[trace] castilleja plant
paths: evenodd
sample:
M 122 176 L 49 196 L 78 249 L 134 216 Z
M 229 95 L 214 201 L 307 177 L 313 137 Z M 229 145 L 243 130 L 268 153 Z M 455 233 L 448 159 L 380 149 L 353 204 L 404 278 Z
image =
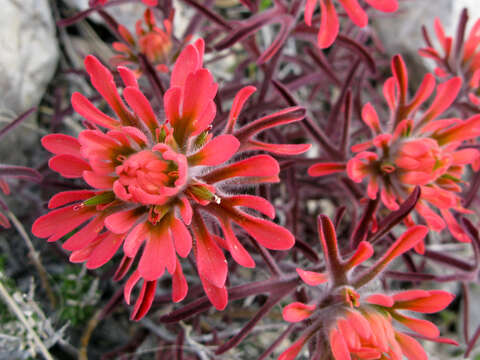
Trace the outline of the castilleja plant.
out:
M 44 176 L 40 186 L 57 193 L 48 202 L 49 211 L 34 222 L 32 232 L 66 251 L 45 253 L 45 265 L 59 267 L 54 255 L 69 254 L 71 262 L 84 262 L 88 270 L 115 263 L 114 279 L 125 284 L 101 282 L 100 286 L 109 288 L 98 301 L 106 303 L 87 328 L 98 319 L 108 328 L 118 326 L 110 315 L 122 305 L 122 295 L 132 307 L 131 319 L 140 320 L 154 304 L 164 307 L 138 325 L 122 323 L 128 332 L 119 347 L 103 357 L 112 358 L 138 353 L 154 341 L 156 359 L 206 359 L 233 352 L 241 358 L 291 360 L 306 352 L 314 360 L 383 359 L 426 359 L 420 340 L 454 344 L 441 336 L 439 329 L 450 331 L 449 338 L 459 326 L 447 316 L 422 318 L 448 307 L 454 296 L 442 290 L 462 282 L 462 293 L 448 312 L 463 310 L 463 340 L 468 357 L 480 335 L 480 328 L 472 334 L 469 306 L 469 282 L 477 282 L 480 263 L 480 240 L 473 215 L 470 222 L 464 214 L 476 211 L 480 174 L 480 155 L 476 137 L 480 135 L 480 116 L 475 107 L 478 25 L 463 39 L 467 13 L 462 14 L 456 41 L 448 38 L 437 21 L 441 50 L 430 46 L 421 52 L 437 60 L 439 85 L 432 74 L 427 74 L 414 96 L 403 59 L 396 55 L 391 62 L 393 76 L 385 81 L 381 99 L 385 59 L 374 27 L 359 31 L 373 17 L 396 11 L 398 0 L 320 0 L 289 0 L 225 2 L 188 0 L 180 2 L 148 0 L 89 0 L 90 7 L 56 23 L 60 26 L 73 26 L 94 12 L 102 18 L 103 24 L 91 23 L 91 29 L 114 36 L 114 73 L 93 56 L 85 58 L 85 70 L 61 67 L 63 87 L 71 76 L 88 77 L 97 93 L 90 98 L 74 92 L 70 103 L 84 126 L 76 137 L 60 133 L 72 111 L 64 105 L 63 94 L 70 94 L 70 85 L 43 100 L 54 113 L 42 145 L 53 154 L 48 165 L 66 180 L 56 178 L 42 165 L 35 166 Z M 149 6 L 135 28 L 127 30 L 110 9 L 128 3 Z M 342 234 L 337 241 L 334 227 L 327 216 L 311 216 L 330 210 Z M 29 200 L 35 192 L 21 182 L 12 191 L 18 199 L 22 186 Z M 319 158 L 302 155 L 309 148 L 308 141 L 315 144 Z M 220 88 L 209 71 L 214 66 L 222 84 Z M 0 172 L 0 189 L 6 188 L 2 181 L 12 167 Z M 64 1 L 55 13 L 70 14 Z M 82 31 L 62 31 L 62 39 Z M 39 125 L 46 124 L 47 115 L 41 111 Z M 266 331 L 273 343 L 264 349 Z M 275 315 L 281 304 L 285 321 Z M 313 236 L 318 225 L 321 245 Z M 173 29 L 173 13 L 179 26 Z M 426 240 L 436 243 L 424 249 Z M 9 225 L 0 214 L 0 224 Z M 450 243 L 455 239 L 470 244 Z
M 335 7 L 335 0 L 311 0 L 307 0 L 305 7 L 304 18 L 307 25 L 312 26 L 312 22 L 316 22 L 312 18 L 318 1 L 320 2 L 320 28 L 318 34 L 317 41 L 319 48 L 328 48 L 333 44 L 339 33 L 339 21 Z M 362 28 L 367 26 L 368 22 L 368 17 L 366 12 L 357 0 L 339 0 L 339 2 L 352 22 L 357 26 Z M 377 10 L 389 13 L 395 12 L 398 8 L 397 0 L 365 0 L 368 4 Z
M 158 72 L 168 72 L 172 46 L 173 11 L 169 18 L 163 21 L 163 25 L 164 29 L 158 28 L 155 17 L 151 9 L 147 9 L 144 14 L 143 21 L 138 19 L 135 28 L 136 39 L 126 27 L 122 25 L 118 25 L 118 31 L 124 42 L 115 42 L 111 45 L 119 54 L 114 56 L 111 60 L 112 64 L 117 65 L 133 65 L 137 68 L 135 72 L 140 76 L 138 53 L 143 54 Z
M 427 74 L 412 100 L 408 96 L 408 74 L 403 59 L 397 55 L 392 59 L 392 68 L 393 76 L 385 82 L 383 92 L 390 110 L 390 118 L 386 121 L 381 121 L 374 107 L 369 102 L 362 108 L 362 119 L 374 135 L 373 139 L 350 147 L 355 155 L 346 163 L 335 162 L 315 164 L 309 168 L 309 175 L 314 176 L 322 176 L 345 171 L 352 180 L 359 183 L 368 178 L 367 197 L 376 201 L 379 192 L 382 203 L 390 210 L 397 210 L 401 201 L 405 200 L 418 184 L 421 188 L 421 197 L 416 206 L 416 211 L 424 220 L 431 230 L 440 231 L 447 226 L 451 234 L 459 241 L 468 242 L 470 239 L 454 217 L 451 210 L 465 213 L 470 211 L 462 207 L 460 194 L 467 164 L 473 164 L 477 170 L 480 153 L 477 149 L 469 148 L 466 142 L 480 135 L 480 114 L 465 120 L 454 118 L 439 118 L 449 107 L 457 96 L 461 87 L 462 79 L 455 77 L 437 86 L 436 96 L 430 106 L 424 111 L 419 111 L 420 106 L 430 97 L 435 87 L 435 80 L 432 74 Z M 424 252 L 424 242 L 419 242 L 416 247 L 417 252 Z M 415 221 L 410 217 L 406 222 L 410 225 Z M 440 214 L 433 210 L 431 206 L 435 207 Z
M 438 42 L 441 46 L 441 50 L 436 50 L 424 26 L 423 31 L 427 47 L 419 50 L 420 55 L 434 60 L 437 66 L 435 72 L 439 77 L 444 78 L 455 76 L 460 76 L 464 81 L 464 92 L 473 105 L 480 106 L 480 19 L 475 22 L 466 39 L 465 38 L 466 26 L 468 22 L 468 11 L 464 9 L 459 20 L 456 38 L 446 35 L 443 26 L 438 18 L 435 19 L 434 26 Z
M 214 100 L 218 87 L 209 71 L 202 67 L 205 43 L 201 39 L 183 49 L 173 68 L 169 88 L 164 97 L 165 121 L 156 116 L 149 102 L 140 90 L 134 74 L 124 66 L 117 69 L 125 85 L 122 100 L 115 86 L 112 75 L 94 56 L 85 58 L 85 66 L 93 85 L 115 112 L 116 117 L 111 117 L 99 110 L 80 93 L 72 95 L 72 105 L 87 121 L 87 129 L 82 131 L 77 138 L 61 134 L 46 135 L 42 140 L 44 147 L 55 155 L 49 162 L 49 166 L 66 178 L 82 178 L 92 188 L 84 190 L 62 192 L 52 197 L 48 208 L 59 208 L 39 218 L 33 225 L 32 231 L 36 236 L 55 241 L 76 229 L 76 233 L 66 240 L 62 247 L 72 252 L 69 259 L 73 262 L 85 262 L 88 269 L 100 267 L 110 260 L 122 245 L 124 256 L 114 278 L 121 279 L 129 270 L 135 258 L 139 258 L 138 266 L 125 284 L 125 299 L 130 304 L 130 294 L 136 282 L 144 281 L 131 318 L 138 320 L 148 311 L 154 298 L 157 281 L 167 271 L 172 275 L 172 300 L 178 303 L 187 295 L 187 285 L 178 256 L 185 258 L 193 251 L 199 276 L 207 296 L 217 309 L 224 309 L 229 301 L 225 285 L 228 271 L 226 259 L 222 249 L 228 251 L 237 263 L 246 267 L 255 267 L 255 262 L 235 235 L 234 226 L 242 227 L 255 241 L 269 249 L 286 250 L 293 246 L 295 237 L 285 228 L 245 211 L 250 208 L 273 219 L 275 212 L 271 204 L 259 196 L 233 193 L 235 186 L 279 182 L 279 164 L 269 155 L 243 156 L 241 160 L 232 160 L 237 154 L 252 150 L 262 150 L 284 155 L 304 153 L 310 146 L 304 144 L 292 145 L 270 144 L 254 139 L 256 134 L 268 128 L 301 120 L 305 111 L 298 107 L 289 108 L 257 120 L 237 129 L 235 125 L 242 106 L 255 89 L 251 85 L 240 90 L 235 98 L 224 131 L 215 136 L 209 131 L 217 110 Z M 213 232 L 215 222 L 221 229 L 223 237 Z
M 414 337 L 455 344 L 453 341 L 439 337 L 439 330 L 434 324 L 426 320 L 413 318 L 402 312 L 406 311 L 424 313 L 435 313 L 447 307 L 454 298 L 452 294 L 439 290 L 408 290 L 389 295 L 381 293 L 371 293 L 363 287 L 376 278 L 389 263 L 422 241 L 428 232 L 428 228 L 417 224 L 406 231 L 370 266 L 361 265 L 373 256 L 374 252 L 372 245 L 365 241 L 361 242 L 354 253 L 347 260 L 340 254 L 334 226 L 328 217 L 321 215 L 318 220 L 318 228 L 325 261 L 326 271 L 321 273 L 297 268 L 297 272 L 305 283 L 317 290 L 312 302 L 308 304 L 297 302 L 287 305 L 283 310 L 284 320 L 290 322 L 300 322 L 307 319 L 305 329 L 295 343 L 280 355 L 279 360 L 293 360 L 310 339 L 316 339 L 313 356 L 319 356 L 323 359 L 347 360 L 352 359 L 399 359 L 420 360 L 427 359 L 426 353 Z M 396 329 L 393 323 L 397 323 L 414 333 Z

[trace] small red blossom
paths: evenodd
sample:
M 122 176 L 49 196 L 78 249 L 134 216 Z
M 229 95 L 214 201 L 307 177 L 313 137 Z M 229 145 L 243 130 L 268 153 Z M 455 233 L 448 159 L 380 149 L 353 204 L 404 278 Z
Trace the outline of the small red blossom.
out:
M 116 66 L 131 65 L 138 66 L 139 61 L 138 57 L 138 53 L 143 54 L 155 67 L 157 71 L 164 72 L 168 72 L 168 68 L 172 46 L 172 41 L 173 11 L 169 18 L 163 21 L 163 29 L 157 26 L 156 20 L 152 9 L 147 9 L 144 14 L 143 20 L 138 20 L 135 27 L 136 39 L 124 25 L 118 25 L 118 31 L 122 38 L 123 42 L 115 42 L 111 45 L 119 54 L 115 55 L 111 60 L 112 64 Z M 140 69 L 135 69 L 136 74 L 141 74 Z
M 439 51 L 431 43 L 426 31 L 425 32 L 427 43 L 427 47 L 419 50 L 420 55 L 434 60 L 437 66 L 435 72 L 439 77 L 446 78 L 454 76 L 459 76 L 465 79 L 464 85 L 467 89 L 468 97 L 472 104 L 480 107 L 480 19 L 475 22 L 466 39 L 464 37 L 465 28 L 468 18 L 466 9 L 461 16 L 459 24 L 459 28 L 463 29 L 463 33 L 458 36 L 457 39 L 446 35 L 442 24 L 438 18 L 435 18 L 434 27 L 438 42 L 441 48 Z
M 305 111 L 297 107 L 289 108 L 236 129 L 235 124 L 244 103 L 256 89 L 250 86 L 243 89 L 236 95 L 225 130 L 216 136 L 211 133 L 211 124 L 216 114 L 214 99 L 218 87 L 209 71 L 203 67 L 204 43 L 201 38 L 181 52 L 172 70 L 170 86 L 164 97 L 165 119 L 159 119 L 147 99 L 140 90 L 132 72 L 124 67 L 117 68 L 125 85 L 121 97 L 109 70 L 91 55 L 85 59 L 85 66 L 93 85 L 116 114 L 112 117 L 100 111 L 83 95 L 76 93 L 72 96 L 72 107 L 86 119 L 88 127 L 76 137 L 60 134 L 47 135 L 41 140 L 44 147 L 55 155 L 48 161 L 51 168 L 67 178 L 82 178 L 91 188 L 84 190 L 62 192 L 52 197 L 48 205 L 52 211 L 36 220 L 31 229 L 36 236 L 55 242 L 73 230 L 77 230 L 62 246 L 71 252 L 71 262 L 85 262 L 88 269 L 105 265 L 122 246 L 123 258 L 115 276 L 117 280 L 126 275 L 135 259 L 139 259 L 138 264 L 125 285 L 125 300 L 130 303 L 131 291 L 138 282 L 144 283 L 131 316 L 135 321 L 144 316 L 153 302 L 157 281 L 167 270 L 172 276 L 172 300 L 178 302 L 186 296 L 188 288 L 178 256 L 185 258 L 193 251 L 198 273 L 208 298 L 217 309 L 224 309 L 228 300 L 225 284 L 228 272 L 224 250 L 228 251 L 236 262 L 245 267 L 255 267 L 255 262 L 234 233 L 233 227 L 238 226 L 267 249 L 284 250 L 293 247 L 294 237 L 289 231 L 273 222 L 251 214 L 250 209 L 274 219 L 275 212 L 271 204 L 260 196 L 233 194 L 235 185 L 279 182 L 279 164 L 270 155 L 257 155 L 237 160 L 232 159 L 240 152 L 259 149 L 284 154 L 297 154 L 308 150 L 308 145 L 273 145 L 255 140 L 256 134 L 268 128 L 301 120 Z
M 312 25 L 312 18 L 318 1 L 320 2 L 320 10 L 321 14 L 320 27 L 318 34 L 317 43 L 320 48 L 326 48 L 330 47 L 337 37 L 339 30 L 339 21 L 335 7 L 334 0 L 311 0 L 307 0 L 304 15 L 305 23 L 310 26 Z M 358 0 L 339 0 L 339 2 L 353 23 L 362 28 L 368 25 L 368 17 L 366 12 L 359 3 Z M 369 5 L 378 10 L 384 12 L 395 12 L 398 8 L 398 4 L 397 0 L 365 0 Z
M 429 321 L 408 316 L 402 311 L 425 313 L 434 313 L 442 310 L 448 306 L 454 298 L 452 294 L 439 290 L 415 290 L 405 291 L 390 295 L 379 293 L 361 295 L 362 287 L 373 279 L 392 261 L 422 241 L 428 231 L 426 227 L 418 225 L 410 228 L 371 266 L 362 270 L 354 269 L 373 256 L 373 248 L 368 242 L 361 242 L 354 254 L 347 261 L 340 256 L 334 227 L 328 217 L 321 215 L 318 222 L 327 273 L 319 273 L 297 269 L 300 276 L 307 285 L 316 286 L 328 281 L 323 287 L 325 292 L 319 301 L 309 304 L 298 302 L 291 303 L 283 309 L 283 320 L 294 323 L 309 319 L 309 325 L 298 340 L 289 348 L 280 355 L 279 360 L 293 360 L 312 336 L 319 331 L 324 333 L 322 338 L 328 339 L 322 354 L 330 353 L 335 360 L 360 359 L 402 359 L 404 356 L 411 360 L 420 360 L 427 359 L 427 355 L 420 344 L 411 335 L 395 329 L 394 322 L 398 322 L 420 337 L 455 344 L 452 340 L 439 338 L 440 333 L 437 327 Z
M 454 101 L 461 87 L 461 79 L 457 77 L 451 79 L 437 86 L 437 93 L 431 105 L 423 113 L 417 110 L 430 97 L 435 87 L 435 79 L 431 74 L 427 74 L 414 97 L 410 99 L 408 95 L 408 72 L 401 56 L 395 56 L 392 61 L 393 76 L 384 83 L 384 95 L 390 109 L 390 121 L 392 128 L 383 131 L 377 112 L 369 102 L 363 107 L 362 118 L 373 134 L 373 138 L 365 142 L 352 146 L 351 151 L 356 154 L 347 163 L 318 163 L 309 168 L 309 175 L 314 176 L 322 176 L 345 171 L 350 179 L 358 183 L 368 179 L 367 197 L 375 200 L 379 193 L 382 202 L 391 211 L 399 208 L 398 202 L 406 199 L 416 186 L 421 186 L 421 197 L 416 206 L 416 212 L 423 218 L 430 229 L 440 231 L 447 226 L 453 237 L 462 242 L 469 242 L 470 239 L 450 211 L 467 212 L 461 205 L 460 193 L 465 182 L 462 178 L 468 163 L 475 167 L 480 157 L 480 152 L 475 148 L 462 147 L 468 141 L 480 135 L 480 116 L 476 115 L 466 120 L 454 118 L 439 118 Z M 424 246 L 421 242 L 415 250 L 424 252 Z

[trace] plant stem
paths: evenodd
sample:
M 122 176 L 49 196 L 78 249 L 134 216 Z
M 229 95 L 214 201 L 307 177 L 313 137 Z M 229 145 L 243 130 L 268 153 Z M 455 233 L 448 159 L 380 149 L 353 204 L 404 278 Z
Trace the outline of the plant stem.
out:
M 0 280 L 0 294 L 6 304 L 20 321 L 23 325 L 27 331 L 32 337 L 35 343 L 38 347 L 44 358 L 48 360 L 55 360 L 52 356 L 45 345 L 32 327 L 28 322 L 23 313 L 14 300 L 10 295 L 7 290 L 3 284 Z
M 15 215 L 11 211 L 7 211 L 7 215 L 18 232 L 25 242 L 29 250 L 29 254 L 38 273 L 41 281 L 42 286 L 46 293 L 52 307 L 55 308 L 57 304 L 56 298 L 48 280 L 48 274 L 41 262 L 39 254 L 35 249 L 33 244 L 29 236 L 24 227 Z

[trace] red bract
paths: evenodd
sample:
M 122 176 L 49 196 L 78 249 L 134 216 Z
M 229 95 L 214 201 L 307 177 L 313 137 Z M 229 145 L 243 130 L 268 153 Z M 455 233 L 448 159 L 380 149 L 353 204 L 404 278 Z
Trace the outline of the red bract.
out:
M 439 76 L 445 78 L 453 76 L 459 76 L 465 79 L 464 85 L 467 90 L 469 100 L 476 106 L 480 106 L 480 99 L 479 95 L 480 87 L 480 19 L 476 21 L 465 41 L 465 29 L 468 19 L 467 11 L 465 9 L 460 18 L 456 40 L 446 35 L 443 26 L 438 18 L 435 19 L 434 27 L 438 42 L 441 46 L 441 50 L 435 49 L 428 36 L 426 29 L 424 32 L 427 42 L 427 47 L 419 50 L 419 55 L 435 60 L 437 67 L 434 72 Z
M 10 188 L 8 184 L 4 179 L 0 178 L 0 189 L 5 195 L 9 195 L 10 193 Z M 0 213 L 0 226 L 4 227 L 5 228 L 9 228 L 12 226 L 11 225 L 7 217 L 1 212 Z
M 138 266 L 125 285 L 125 299 L 130 303 L 130 293 L 137 282 L 142 281 L 143 285 L 132 315 L 137 320 L 144 316 L 152 304 L 157 281 L 166 270 L 172 275 L 172 299 L 177 302 L 186 297 L 187 285 L 178 256 L 187 257 L 193 247 L 198 272 L 207 296 L 217 309 L 223 309 L 227 304 L 226 278 L 228 270 L 224 250 L 228 251 L 236 262 L 245 267 L 255 267 L 255 262 L 233 232 L 234 225 L 241 227 L 258 242 L 269 249 L 284 250 L 293 247 L 294 238 L 289 231 L 272 222 L 250 214 L 251 209 L 272 218 L 276 215 L 271 204 L 263 198 L 251 195 L 230 195 L 235 185 L 279 182 L 279 164 L 269 155 L 256 155 L 232 162 L 235 155 L 246 150 L 259 149 L 286 154 L 298 154 L 308 149 L 308 145 L 275 146 L 254 140 L 256 134 L 270 127 L 302 120 L 304 109 L 293 107 L 255 121 L 235 131 L 235 122 L 244 103 L 255 89 L 248 86 L 237 93 L 224 134 L 215 136 L 209 131 L 217 110 L 214 101 L 218 86 L 209 71 L 202 67 L 204 44 L 202 38 L 183 50 L 173 67 L 170 86 L 164 97 L 165 122 L 158 118 L 147 99 L 140 90 L 132 72 L 122 67 L 117 68 L 124 83 L 123 98 L 119 95 L 111 73 L 92 55 L 84 60 L 93 85 L 117 115 L 112 117 L 100 111 L 80 93 L 72 95 L 72 105 L 88 122 L 89 128 L 81 132 L 77 138 L 60 134 L 47 135 L 42 140 L 44 147 L 54 154 L 49 163 L 51 168 L 67 178 L 82 178 L 92 189 L 59 193 L 50 199 L 49 208 L 59 208 L 37 219 L 33 226 L 33 234 L 54 242 L 72 231 L 77 230 L 62 246 L 72 252 L 70 259 L 74 262 L 86 262 L 87 268 L 96 268 L 108 262 L 122 245 L 124 256 L 115 276 L 118 280 L 127 273 L 135 258 L 139 258 Z M 221 229 L 223 237 L 219 236 L 213 229 Z M 229 196 L 223 189 L 229 184 Z
M 323 332 L 317 339 L 329 339 L 319 348 L 323 355 L 330 353 L 335 360 L 358 359 L 402 359 L 404 356 L 411 360 L 427 359 L 427 355 L 420 344 L 411 336 L 394 328 L 394 320 L 412 331 L 420 337 L 455 344 L 453 341 L 439 338 L 439 330 L 434 324 L 426 320 L 412 318 L 402 313 L 403 310 L 424 313 L 434 313 L 442 310 L 448 306 L 455 296 L 447 292 L 438 290 L 427 291 L 419 290 L 402 291 L 391 296 L 379 293 L 360 295 L 361 288 L 376 277 L 390 262 L 423 240 L 428 231 L 426 227 L 418 225 L 410 228 L 371 266 L 362 270 L 355 269 L 373 255 L 373 248 L 368 242 L 361 242 L 356 251 L 348 260 L 342 259 L 339 253 L 335 230 L 327 216 L 319 216 L 320 241 L 322 245 L 327 273 L 319 273 L 297 269 L 297 271 L 306 284 L 313 286 L 329 281 L 323 288 L 322 297 L 310 304 L 295 302 L 283 308 L 284 321 L 299 322 L 309 318 L 309 325 L 296 343 L 279 356 L 279 360 L 293 360 L 301 350 L 304 344 L 318 332 Z
M 427 74 L 412 100 L 408 96 L 408 75 L 403 59 L 399 56 L 395 56 L 392 61 L 393 76 L 384 83 L 384 94 L 390 109 L 390 117 L 387 122 L 393 126 L 384 132 L 376 111 L 369 102 L 363 107 L 362 118 L 373 134 L 373 138 L 369 141 L 352 146 L 352 152 L 358 153 L 346 163 L 321 163 L 313 165 L 309 170 L 310 176 L 320 176 L 345 171 L 352 180 L 359 183 L 368 178 L 367 197 L 375 200 L 379 192 L 381 201 L 389 210 L 397 210 L 400 202 L 406 199 L 416 186 L 421 186 L 421 197 L 416 206 L 416 211 L 425 221 L 431 230 L 440 231 L 447 226 L 452 235 L 459 241 L 468 242 L 470 239 L 450 211 L 467 212 L 461 205 L 462 178 L 467 164 L 476 164 L 480 156 L 480 151 L 465 146 L 467 141 L 480 135 L 480 115 L 474 116 L 466 120 L 454 118 L 438 118 L 446 111 L 456 98 L 461 86 L 460 78 L 455 77 L 437 86 L 437 93 L 431 105 L 422 113 L 417 110 L 430 97 L 435 87 L 435 80 L 431 74 Z M 419 243 L 415 250 L 423 252 L 424 247 L 423 243 Z M 436 207 L 441 216 L 430 207 Z
M 335 9 L 334 0 L 311 0 L 307 0 L 305 8 L 304 18 L 307 25 L 312 26 L 312 18 L 318 1 L 320 2 L 320 10 L 321 14 L 320 27 L 317 40 L 319 48 L 327 48 L 331 46 L 337 37 L 339 30 L 339 20 Z M 358 2 L 358 0 L 339 0 L 339 2 L 353 23 L 360 27 L 365 27 L 368 23 L 368 17 L 366 12 Z M 397 0 L 365 0 L 369 5 L 382 12 L 395 12 L 398 8 Z
M 157 6 L 158 2 L 158 0 L 142 0 L 143 3 L 148 6 Z M 104 5 L 110 0 L 92 0 L 92 6 L 99 5 L 97 4 Z
M 118 30 L 123 39 L 123 42 L 114 42 L 112 46 L 119 54 L 114 56 L 111 61 L 115 65 L 129 65 L 134 64 L 137 68 L 135 73 L 140 74 L 138 67 L 139 60 L 138 53 L 143 54 L 155 67 L 159 71 L 164 72 L 168 72 L 168 67 L 170 60 L 170 54 L 172 47 L 172 34 L 173 14 L 162 22 L 164 29 L 159 28 L 156 23 L 155 17 L 151 9 L 147 9 L 144 14 L 144 19 L 137 21 L 135 28 L 136 38 L 131 34 L 127 28 L 122 25 L 118 25 Z

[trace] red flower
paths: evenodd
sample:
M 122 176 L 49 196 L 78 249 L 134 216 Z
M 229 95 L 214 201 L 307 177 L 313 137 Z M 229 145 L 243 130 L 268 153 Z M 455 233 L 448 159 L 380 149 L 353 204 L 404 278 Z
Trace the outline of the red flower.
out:
M 87 268 L 96 268 L 108 262 L 122 245 L 124 256 L 115 278 L 120 279 L 127 273 L 135 258 L 139 257 L 138 266 L 125 285 L 125 297 L 129 304 L 131 290 L 138 281 L 143 280 L 143 286 L 132 315 L 137 320 L 144 316 L 153 301 L 157 281 L 166 270 L 173 276 L 172 299 L 179 302 L 186 296 L 187 286 L 178 257 L 187 257 L 193 248 L 199 275 L 206 293 L 216 309 L 223 309 L 227 304 L 226 280 L 228 269 L 223 249 L 229 251 L 235 261 L 245 267 L 255 267 L 254 261 L 234 233 L 233 226 L 240 226 L 258 242 L 269 249 L 284 250 L 293 246 L 294 238 L 289 230 L 242 209 L 249 208 L 272 218 L 276 215 L 271 204 L 263 198 L 251 195 L 227 195 L 225 185 L 230 193 L 235 184 L 254 184 L 278 182 L 279 164 L 269 155 L 257 155 L 237 161 L 231 161 L 235 155 L 246 150 L 260 149 L 287 154 L 301 153 L 308 149 L 309 145 L 278 145 L 266 144 L 253 139 L 256 134 L 270 127 L 301 120 L 305 110 L 295 107 L 257 120 L 235 131 L 235 122 L 244 103 L 256 88 L 246 87 L 237 94 L 224 133 L 216 136 L 209 132 L 217 110 L 214 100 L 218 87 L 209 71 L 202 67 L 204 43 L 201 39 L 182 50 L 173 68 L 170 87 L 164 96 L 165 122 L 158 119 L 149 102 L 139 89 L 133 73 L 124 67 L 117 68 L 126 86 L 121 99 L 111 73 L 93 55 L 85 58 L 85 65 L 94 86 L 114 111 L 117 117 L 111 117 L 100 111 L 81 94 L 75 93 L 72 97 L 73 108 L 87 120 L 88 126 L 77 138 L 61 134 L 46 135 L 42 140 L 44 147 L 54 154 L 49 163 L 51 168 L 67 178 L 82 178 L 92 189 L 59 193 L 50 199 L 49 208 L 59 208 L 37 219 L 32 230 L 36 236 L 55 241 L 72 231 L 78 229 L 62 246 L 72 252 L 70 259 L 74 262 L 86 262 Z M 215 221 L 223 233 L 222 237 L 211 232 Z
M 435 49 L 428 38 L 427 47 L 419 50 L 420 55 L 434 60 L 437 65 L 435 72 L 439 77 L 460 76 L 465 80 L 465 86 L 467 87 L 468 97 L 473 104 L 479 106 L 480 104 L 480 52 L 479 48 L 480 42 L 480 19 L 476 21 L 465 41 L 464 38 L 465 28 L 462 34 L 455 40 L 451 37 L 446 35 L 443 26 L 437 17 L 434 23 L 435 32 L 442 50 Z M 459 22 L 466 24 L 468 17 L 465 9 Z M 460 41 L 462 43 L 457 45 L 456 49 L 453 49 L 453 44 Z
M 475 165 L 480 157 L 480 152 L 472 148 L 460 148 L 465 142 L 480 135 L 480 116 L 474 116 L 466 120 L 456 119 L 437 119 L 455 100 L 461 86 L 461 78 L 453 78 L 437 86 L 436 96 L 429 108 L 421 113 L 417 111 L 432 93 L 435 86 L 434 77 L 430 74 L 426 75 L 416 94 L 412 99 L 408 99 L 408 74 L 401 56 L 394 56 L 392 63 L 393 77 L 387 80 L 384 87 L 384 94 L 390 109 L 390 121 L 393 125 L 391 129 L 383 132 L 377 113 L 370 103 L 365 104 L 362 113 L 362 119 L 374 135 L 373 139 L 353 146 L 352 151 L 357 154 L 346 163 L 321 163 L 313 165 L 309 170 L 310 176 L 320 176 L 345 171 L 353 181 L 358 182 L 368 179 L 367 196 L 375 200 L 379 191 L 381 201 L 389 210 L 397 210 L 399 201 L 404 200 L 413 190 L 416 185 L 421 186 L 421 197 L 416 206 L 416 210 L 432 230 L 439 231 L 447 226 L 454 237 L 460 241 L 466 242 L 471 241 L 451 213 L 451 209 L 462 212 L 468 211 L 461 206 L 459 193 L 462 189 L 462 176 L 467 164 Z M 417 251 L 423 252 L 423 242 L 416 247 Z M 437 208 L 441 215 L 432 210 L 431 206 Z
M 168 72 L 169 57 L 172 47 L 172 34 L 173 14 L 167 19 L 163 20 L 163 25 L 164 29 L 159 28 L 156 23 L 155 17 L 151 9 L 147 9 L 144 14 L 144 19 L 137 21 L 135 29 L 137 41 L 125 26 L 119 25 L 118 30 L 123 39 L 123 42 L 115 42 L 111 45 L 119 54 L 112 58 L 113 65 L 125 65 L 129 64 L 138 65 L 138 53 L 144 54 L 149 61 L 153 64 L 158 71 L 163 72 Z M 140 75 L 140 70 L 136 68 L 136 73 Z
M 370 258 L 373 254 L 373 248 L 368 242 L 362 242 L 350 259 L 345 260 L 340 256 L 334 227 L 328 217 L 320 215 L 319 222 L 320 241 L 323 247 L 327 274 L 296 269 L 305 284 L 316 286 L 328 281 L 328 286 L 324 286 L 324 293 L 319 301 L 311 304 L 293 303 L 283 309 L 284 320 L 290 322 L 300 322 L 308 318 L 310 325 L 293 345 L 280 355 L 279 360 L 293 360 L 312 336 L 319 331 L 323 332 L 323 338 L 330 340 L 321 354 L 330 352 L 335 360 L 354 359 L 378 359 L 382 358 L 397 359 L 407 358 L 413 360 L 427 359 L 427 355 L 420 344 L 411 336 L 394 328 L 394 320 L 414 332 L 414 335 L 431 340 L 456 343 L 450 340 L 439 338 L 439 330 L 434 324 L 426 320 L 412 318 L 402 313 L 403 310 L 424 313 L 435 313 L 447 307 L 454 298 L 453 294 L 438 290 L 427 291 L 417 290 L 404 291 L 390 296 L 379 293 L 362 296 L 358 293 L 362 286 L 374 279 L 392 260 L 409 250 L 423 239 L 427 233 L 427 228 L 419 225 L 409 228 L 372 266 L 360 271 L 354 271 L 357 266 Z
M 304 16 L 306 24 L 310 26 L 312 25 L 312 17 L 318 1 L 320 2 L 321 19 L 317 42 L 320 48 L 326 48 L 330 47 L 337 37 L 339 30 L 339 22 L 335 8 L 334 0 L 307 0 Z M 368 17 L 366 12 L 358 2 L 358 0 L 338 0 L 354 24 L 360 27 L 365 27 L 368 23 Z M 395 12 L 398 8 L 397 0 L 365 0 L 369 5 L 380 11 L 387 12 Z

